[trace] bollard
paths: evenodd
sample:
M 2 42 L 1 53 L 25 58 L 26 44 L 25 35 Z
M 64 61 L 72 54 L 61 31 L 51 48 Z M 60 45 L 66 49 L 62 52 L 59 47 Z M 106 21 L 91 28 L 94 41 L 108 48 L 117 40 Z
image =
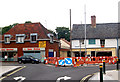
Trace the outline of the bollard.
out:
M 101 65 L 99 66 L 100 70 L 100 82 L 103 82 L 103 75 L 102 70 L 103 66 Z
M 117 57 L 117 70 L 119 70 L 119 62 Z
M 106 74 L 105 69 L 105 60 L 103 60 L 103 73 Z

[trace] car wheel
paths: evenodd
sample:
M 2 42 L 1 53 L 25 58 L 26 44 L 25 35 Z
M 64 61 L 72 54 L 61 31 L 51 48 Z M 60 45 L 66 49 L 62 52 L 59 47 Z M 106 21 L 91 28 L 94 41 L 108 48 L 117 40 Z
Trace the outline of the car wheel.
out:
M 25 64 L 27 62 L 22 62 Z
M 36 62 L 32 61 L 32 65 L 33 64 Z
M 17 62 L 20 64 L 23 62 L 21 60 Z
M 39 64 L 39 62 L 36 62 L 36 64 Z

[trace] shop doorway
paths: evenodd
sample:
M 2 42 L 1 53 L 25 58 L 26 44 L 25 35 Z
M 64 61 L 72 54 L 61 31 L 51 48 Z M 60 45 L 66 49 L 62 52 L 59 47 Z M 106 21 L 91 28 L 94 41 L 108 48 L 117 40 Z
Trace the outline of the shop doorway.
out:
M 96 54 L 97 58 L 99 56 L 112 56 L 112 51 L 107 51 L 109 52 L 97 52 Z

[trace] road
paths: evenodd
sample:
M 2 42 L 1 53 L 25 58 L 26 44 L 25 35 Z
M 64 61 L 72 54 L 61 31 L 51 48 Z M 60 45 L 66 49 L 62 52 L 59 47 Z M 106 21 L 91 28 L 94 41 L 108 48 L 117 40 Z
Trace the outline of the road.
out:
M 14 63 L 16 64 L 8 64 L 11 65 L 27 66 L 25 68 L 17 72 L 6 78 L 2 80 L 3 82 L 6 81 L 11 81 L 9 80 L 13 81 L 14 79 L 12 78 L 21 76 L 26 78 L 25 81 L 31 81 L 29 80 L 36 81 L 47 80 L 44 82 L 49 81 L 53 81 L 57 82 L 55 81 L 60 77 L 66 76 L 71 77 L 72 82 L 74 80 L 76 82 L 80 82 L 81 79 L 89 74 L 92 74 L 96 72 L 99 72 L 99 66 L 88 66 L 72 67 L 56 67 L 52 65 L 40 64 L 20 64 Z M 114 65 L 109 65 L 105 67 L 107 68 L 105 69 L 109 70 L 116 69 L 116 66 Z

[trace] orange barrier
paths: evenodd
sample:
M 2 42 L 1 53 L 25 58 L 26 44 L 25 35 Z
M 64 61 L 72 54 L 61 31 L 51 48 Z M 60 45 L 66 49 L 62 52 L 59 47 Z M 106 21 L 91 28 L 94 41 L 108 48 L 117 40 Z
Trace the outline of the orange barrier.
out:
M 74 67 L 79 66 L 83 64 L 97 64 L 95 63 L 99 64 L 97 63 L 103 63 L 103 60 L 105 60 L 105 63 L 114 64 L 117 62 L 117 58 L 119 57 L 115 56 L 113 57 L 109 56 L 111 57 L 105 56 L 101 56 L 99 57 L 72 57 L 72 63 Z M 45 59 L 45 64 L 53 64 L 57 67 L 59 64 L 59 62 L 57 61 L 62 60 L 66 60 L 64 59 L 69 57 L 47 57 L 49 58 Z

